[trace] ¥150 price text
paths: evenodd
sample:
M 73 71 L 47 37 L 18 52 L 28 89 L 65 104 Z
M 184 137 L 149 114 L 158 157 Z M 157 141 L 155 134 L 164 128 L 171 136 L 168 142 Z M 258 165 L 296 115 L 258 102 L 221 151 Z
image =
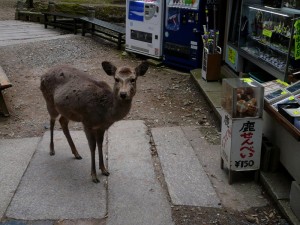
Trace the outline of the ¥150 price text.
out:
M 235 167 L 238 168 L 245 168 L 254 166 L 254 161 L 252 160 L 243 160 L 245 161 L 238 160 L 240 161 L 235 161 Z

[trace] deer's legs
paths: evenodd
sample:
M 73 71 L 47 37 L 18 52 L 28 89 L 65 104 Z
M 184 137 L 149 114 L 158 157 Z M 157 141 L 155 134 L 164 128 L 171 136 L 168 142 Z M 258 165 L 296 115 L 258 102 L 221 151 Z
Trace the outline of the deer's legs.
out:
M 59 119 L 59 121 L 61 125 L 63 132 L 66 137 L 72 152 L 74 155 L 76 159 L 82 159 L 82 158 L 79 154 L 75 146 L 70 134 L 68 127 L 69 120 L 66 118 L 62 116 Z
M 54 105 L 50 102 L 46 101 L 47 103 L 47 109 L 49 113 L 50 117 L 50 156 L 55 155 L 54 144 L 53 138 L 54 134 L 54 129 L 55 121 L 57 117 L 59 114 L 55 109 Z
M 94 183 L 98 183 L 100 182 L 97 177 L 96 171 L 95 158 L 96 142 L 95 135 L 95 131 L 89 129 L 85 127 L 84 128 L 85 132 L 88 142 L 91 154 L 91 172 L 92 180 Z
M 53 139 L 54 127 L 56 118 L 55 120 L 55 118 L 51 118 L 50 121 L 50 153 L 51 157 L 53 155 L 55 155 L 54 144 Z
M 103 175 L 108 176 L 109 176 L 109 173 L 105 167 L 103 160 L 103 152 L 102 148 L 104 136 L 105 131 L 101 130 L 97 130 L 96 135 L 96 139 L 98 147 L 99 161 L 99 169 L 101 169 Z

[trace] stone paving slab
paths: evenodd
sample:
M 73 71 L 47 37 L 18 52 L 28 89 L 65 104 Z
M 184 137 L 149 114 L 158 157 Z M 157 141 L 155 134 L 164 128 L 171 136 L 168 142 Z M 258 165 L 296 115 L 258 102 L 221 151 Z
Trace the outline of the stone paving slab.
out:
M 150 138 L 147 132 L 147 128 L 143 121 L 120 121 L 110 128 L 108 134 L 108 165 L 110 172 L 108 187 L 108 218 L 107 225 L 169 225 L 173 224 L 171 216 L 171 210 L 166 195 L 155 175 L 150 152 Z
M 250 174 L 246 172 L 235 173 L 233 185 L 229 185 L 228 180 L 228 175 L 226 169 L 222 170 L 220 166 L 220 145 L 213 145 L 207 142 L 204 134 L 200 132 L 199 128 L 192 126 L 186 126 L 181 128 L 192 146 L 195 153 L 200 163 L 203 167 L 213 186 L 217 193 L 217 194 L 221 201 L 223 207 L 230 208 L 239 211 L 243 210 L 247 210 L 254 207 L 263 207 L 268 205 L 268 200 L 261 194 L 263 191 L 260 185 L 255 182 L 254 178 L 254 174 L 250 172 Z
M 8 139 L 0 140 L 0 150 L 1 154 L 0 161 L 0 194 L 0 220 L 3 216 L 13 196 L 26 169 L 35 150 L 36 150 L 37 144 L 40 138 L 34 137 L 35 138 L 13 139 Z
M 54 141 L 56 152 L 56 156 L 49 156 L 49 150 L 50 132 L 46 132 L 38 146 L 37 150 L 33 157 L 29 166 L 8 209 L 6 217 L 25 220 L 46 220 L 71 219 L 98 218 L 104 218 L 107 212 L 106 205 L 107 192 L 105 186 L 106 177 L 100 175 L 101 183 L 97 184 L 93 183 L 90 174 L 91 161 L 90 152 L 85 135 L 82 131 L 74 131 L 70 133 L 79 152 L 83 158 L 82 160 L 76 160 L 71 151 L 66 139 L 61 131 L 55 131 L 54 136 Z
M 219 205 L 220 201 L 210 181 L 198 160 L 190 144 L 181 128 L 182 127 L 167 127 L 163 128 L 154 128 L 151 130 L 163 171 L 173 205 L 185 205 L 209 207 L 220 207 Z
M 7 20 L 3 21 L 0 21 L 0 46 L 6 46 L 16 44 L 25 43 L 44 40 L 50 40 L 60 38 L 66 38 L 71 36 L 70 34 L 64 35 L 62 35 L 62 33 L 59 29 L 55 29 L 49 28 L 50 29 L 45 29 L 43 24 L 29 22 L 19 21 L 14 21 Z
M 280 171 L 275 173 L 271 172 L 265 172 L 261 171 L 261 176 L 263 179 L 262 181 L 267 189 L 270 189 L 270 193 L 272 193 L 274 199 L 278 200 L 289 199 L 290 195 L 291 185 L 290 177 L 286 176 L 286 173 Z

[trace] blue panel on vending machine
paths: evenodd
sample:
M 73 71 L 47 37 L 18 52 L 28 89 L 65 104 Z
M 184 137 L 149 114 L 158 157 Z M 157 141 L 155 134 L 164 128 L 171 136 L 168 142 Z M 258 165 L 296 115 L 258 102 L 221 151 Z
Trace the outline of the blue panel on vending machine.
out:
M 132 1 L 130 1 L 129 4 L 128 14 L 128 18 L 129 20 L 140 21 L 142 22 L 144 19 L 144 2 Z

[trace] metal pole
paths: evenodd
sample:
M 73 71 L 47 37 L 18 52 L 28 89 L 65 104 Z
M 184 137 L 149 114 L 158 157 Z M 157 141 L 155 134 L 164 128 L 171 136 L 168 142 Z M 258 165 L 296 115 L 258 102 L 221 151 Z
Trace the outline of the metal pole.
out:
M 216 49 L 216 14 L 217 8 L 216 10 L 216 5 L 213 6 L 214 16 L 214 29 L 213 27 L 214 32 L 213 47 L 213 53 L 215 53 Z

